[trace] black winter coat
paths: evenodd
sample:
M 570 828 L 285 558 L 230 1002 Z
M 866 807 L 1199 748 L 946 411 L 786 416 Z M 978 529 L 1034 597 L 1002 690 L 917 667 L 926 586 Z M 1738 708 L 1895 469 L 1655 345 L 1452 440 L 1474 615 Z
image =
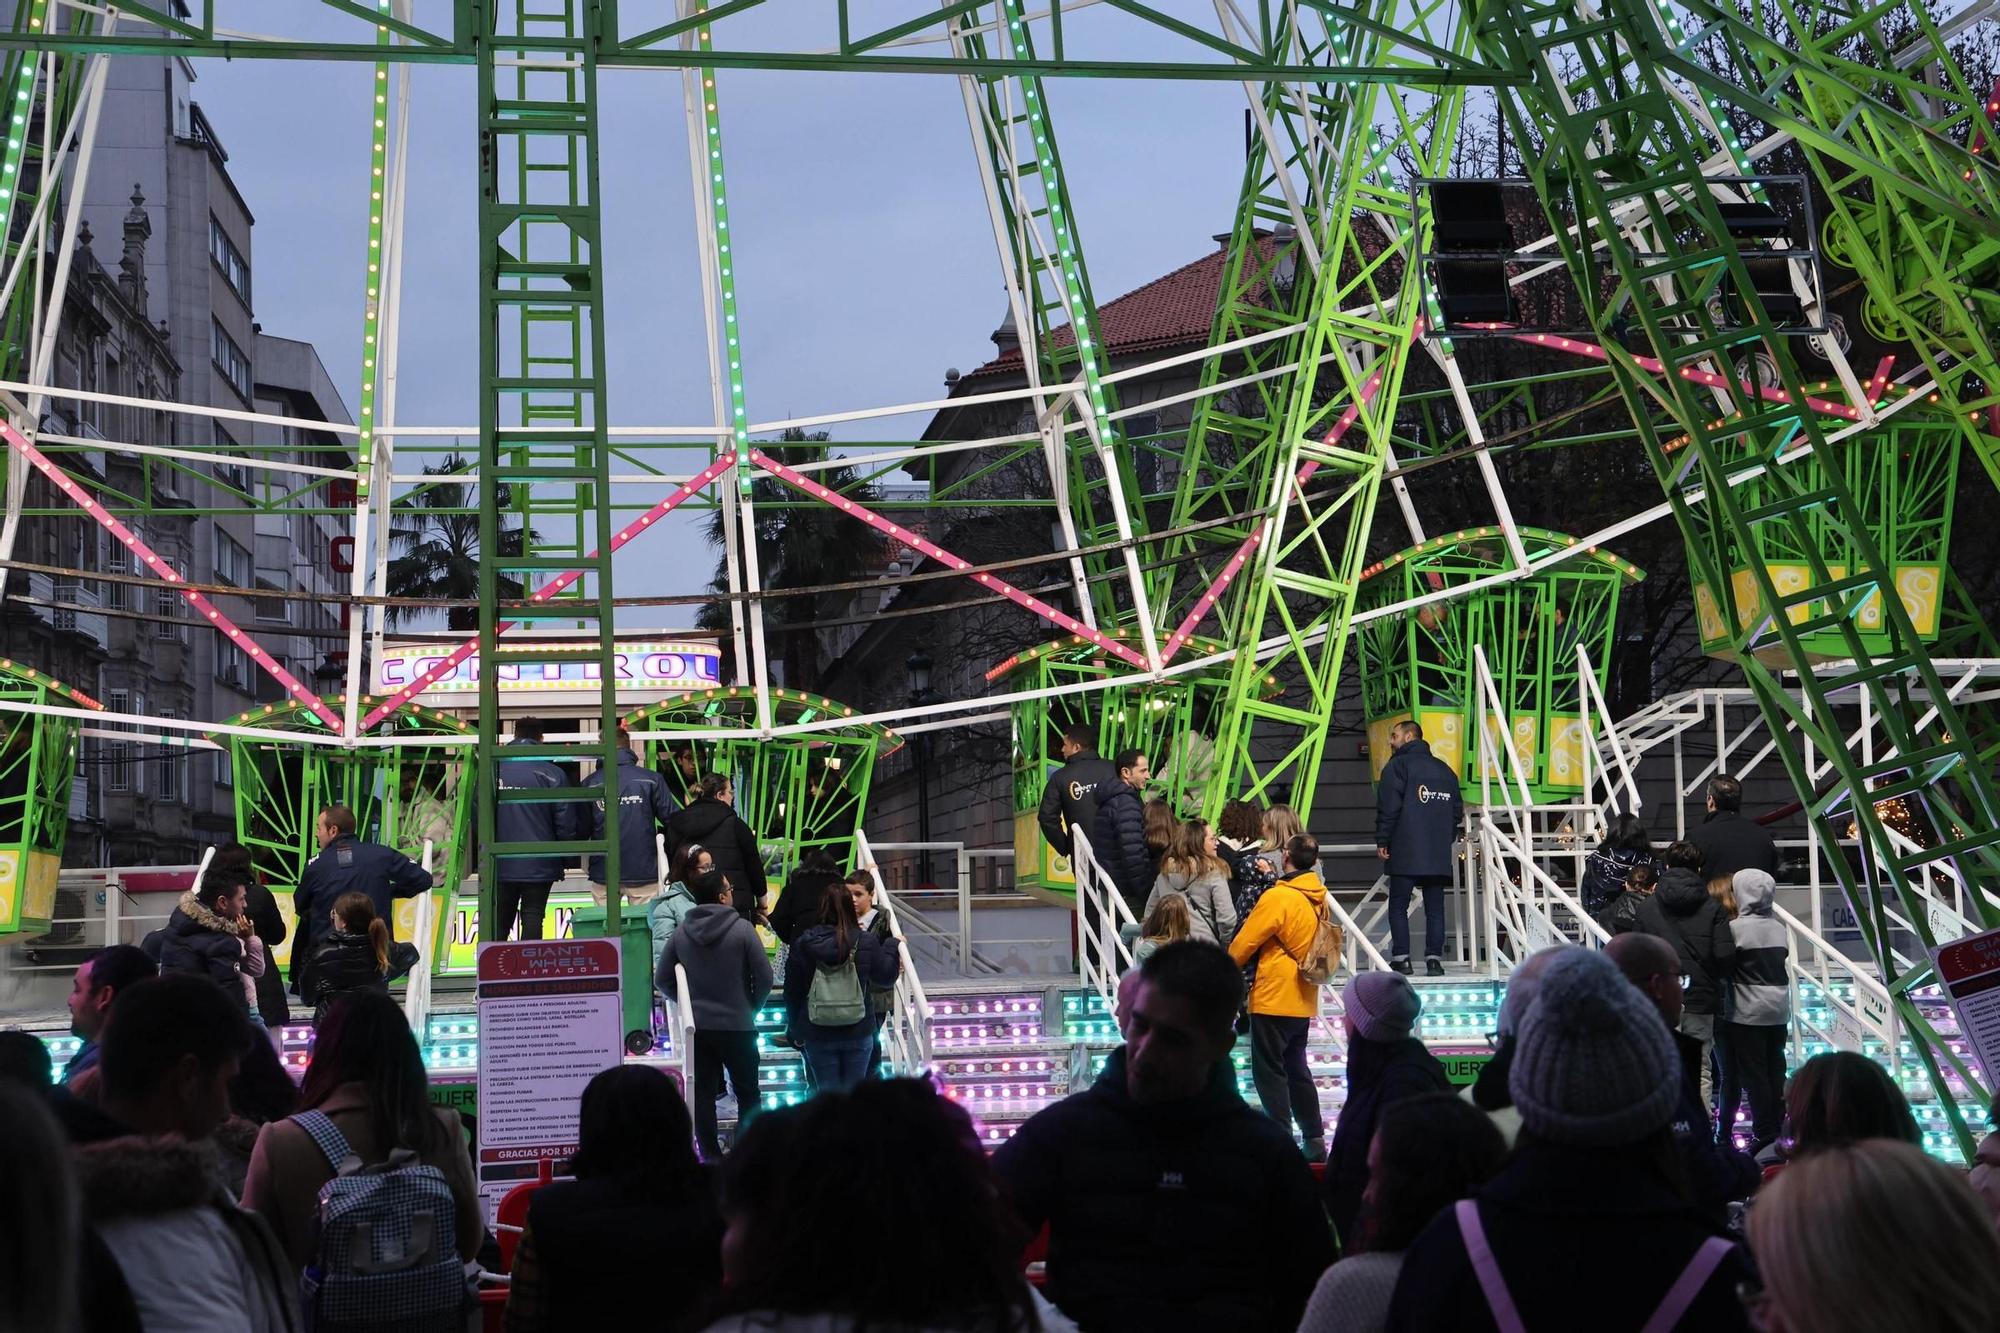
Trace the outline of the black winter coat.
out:
M 1484 1233 L 1523 1324 L 1530 1331 L 1589 1329 L 1594 1333 L 1638 1333 L 1704 1240 L 1716 1233 L 1673 1190 L 1643 1149 L 1588 1149 L 1539 1144 L 1524 1134 L 1499 1176 L 1478 1191 Z M 1452 1210 L 1444 1210 L 1430 1223 L 1406 1252 L 1385 1325 L 1393 1333 L 1482 1333 L 1496 1328 Z M 1713 1272 L 1676 1327 L 1706 1333 L 1734 1333 L 1749 1327 L 1735 1288 L 1752 1274 L 1739 1248 Z M 1606 1244 L 1614 1244 L 1617 1260 L 1607 1262 Z
M 378 917 L 393 922 L 393 900 L 415 896 L 433 888 L 433 876 L 400 851 L 344 834 L 331 843 L 307 866 L 295 895 L 296 924 L 291 953 L 291 975 L 295 992 L 300 992 L 301 971 L 312 950 L 331 929 L 330 913 L 336 901 L 347 892 L 362 892 L 370 898 Z
M 1727 1204 L 1747 1198 L 1757 1188 L 1762 1174 L 1751 1154 L 1718 1144 L 1715 1128 L 1700 1094 L 1699 1075 L 1702 1053 L 1700 1040 L 1675 1031 L 1674 1040 L 1681 1059 L 1681 1077 L 1672 1130 L 1694 1190 L 1694 1201 L 1706 1222 L 1720 1230 L 1727 1225 Z
M 831 884 L 842 882 L 842 875 L 833 871 L 818 871 L 801 868 L 790 875 L 769 915 L 770 927 L 782 943 L 789 944 L 805 929 L 817 923 L 826 890 Z
M 526 802 L 503 801 L 496 804 L 496 840 L 502 843 L 581 841 L 591 825 L 592 807 L 575 802 Z M 514 741 L 502 748 L 496 770 L 501 789 L 553 789 L 573 786 L 569 775 L 555 762 L 539 757 L 507 758 L 507 750 L 534 742 Z M 498 858 L 498 877 L 502 882 L 540 884 L 560 879 L 573 857 L 549 856 L 506 856 Z
M 817 966 L 836 967 L 850 955 L 840 951 L 834 926 L 817 924 L 803 931 L 792 944 L 788 953 L 783 986 L 788 1032 L 802 1041 L 839 1041 L 870 1035 L 876 1030 L 872 1011 L 853 1024 L 840 1027 L 825 1027 L 812 1023 L 808 1017 L 809 992 Z M 856 927 L 851 933 L 851 950 L 862 987 L 871 994 L 893 986 L 900 972 L 900 958 L 892 946 L 886 947 L 872 932 Z
M 1625 891 L 1629 874 L 1635 866 L 1653 861 L 1651 853 L 1621 848 L 1598 847 L 1587 859 L 1580 889 L 1580 896 L 1585 910 L 1594 917 L 1608 907 Z
M 286 998 L 284 979 L 274 962 L 270 962 L 271 952 L 285 942 L 287 934 L 286 924 L 273 892 L 261 884 L 252 881 L 246 887 L 246 914 L 252 922 L 256 936 L 266 947 L 267 964 L 263 972 L 254 979 L 257 1010 L 268 1026 L 275 1028 L 290 1020 L 289 1004 Z
M 1720 1013 L 1722 983 L 1733 971 L 1736 949 L 1729 921 L 1721 906 L 1708 896 L 1705 883 L 1694 871 L 1676 867 L 1665 870 L 1655 892 L 1638 905 L 1639 930 L 1663 938 L 1676 949 L 1686 983 L 1684 995 L 1685 1011 L 1699 1015 Z
M 732 886 L 740 912 L 747 898 L 753 898 L 760 908 L 767 888 L 756 835 L 730 804 L 710 797 L 693 801 L 666 821 L 667 846 L 671 862 L 675 862 L 689 845 L 699 845 L 710 853 L 717 868 Z
M 1653 892 L 1637 893 L 1628 888 L 1611 901 L 1609 905 L 1595 915 L 1596 922 L 1609 933 L 1614 935 L 1641 930 L 1640 914 L 1641 906 L 1651 899 Z
M 1050 1228 L 1047 1295 L 1085 1330 L 1156 1332 L 1294 1330 L 1306 1299 L 1335 1252 L 1308 1168 L 1284 1127 L 1242 1102 L 1229 1061 L 1219 1061 L 1203 1094 L 1191 1100 L 1162 1105 L 1137 1105 L 1126 1092 L 1126 1050 L 1114 1050 L 1094 1086 L 1034 1115 L 994 1156 L 994 1170 L 1027 1229 Z
M 1140 793 L 1118 778 L 1097 789 L 1097 808 L 1090 836 L 1093 852 L 1101 868 L 1137 915 L 1150 892 L 1157 871 L 1146 841 L 1144 806 Z
M 706 1169 L 692 1193 L 682 1198 L 666 1198 L 614 1177 L 558 1182 L 533 1193 L 528 1218 L 540 1288 L 541 1327 L 553 1330 L 602 1329 L 639 1326 L 669 1331 L 699 1327 L 694 1315 L 720 1290 L 722 1222 Z M 642 1302 L 635 1302 L 630 1280 L 635 1272 L 659 1270 L 664 1257 L 672 1280 L 650 1284 Z
M 324 1018 L 327 1009 L 340 996 L 353 993 L 388 994 L 388 983 L 408 974 L 420 960 L 420 952 L 414 944 L 392 940 L 389 949 L 389 966 L 386 973 L 377 968 L 373 947 L 368 935 L 335 928 L 317 945 L 300 980 L 301 997 L 314 1006 L 314 1026 Z
M 1049 843 L 1066 858 L 1074 851 L 1069 829 L 1082 827 L 1088 836 L 1094 836 L 1098 791 L 1119 780 L 1115 764 L 1092 751 L 1084 750 L 1077 753 L 1048 777 L 1038 814 L 1039 827 Z
M 1701 877 L 1707 881 L 1748 868 L 1761 869 L 1776 877 L 1779 857 L 1775 841 L 1767 829 L 1737 812 L 1717 812 L 1709 814 L 1704 823 L 1689 832 L 1688 838 L 1702 853 Z
M 1377 787 L 1376 845 L 1390 852 L 1384 869 L 1390 875 L 1448 879 L 1453 872 L 1453 848 L 1460 831 L 1462 804 L 1458 777 L 1440 760 L 1434 758 L 1426 741 L 1413 739 L 1394 752 L 1385 765 Z
M 1444 1068 L 1416 1036 L 1388 1043 L 1357 1038 L 1350 1041 L 1347 1065 L 1347 1094 L 1337 1120 L 1323 1180 L 1326 1209 L 1345 1248 L 1353 1249 L 1362 1194 L 1369 1180 L 1368 1151 L 1383 1111 L 1396 1103 L 1425 1093 L 1452 1089 Z
M 629 886 L 653 883 L 660 877 L 655 836 L 656 828 L 667 829 L 678 810 L 665 780 L 658 772 L 640 766 L 633 750 L 620 748 L 616 776 L 619 810 L 618 844 L 620 884 Z M 606 859 L 600 854 L 587 858 L 586 875 L 595 883 L 605 883 Z M 603 797 L 599 797 L 593 812 L 592 838 L 603 839 L 606 827 Z M 585 780 L 585 786 L 604 787 L 605 777 L 602 767 Z M 668 848 L 671 865 L 673 841 L 669 833 Z
M 245 955 L 245 945 L 234 927 L 199 903 L 191 892 L 184 893 L 159 935 L 157 956 L 162 974 L 185 972 L 210 977 L 248 1009 L 242 986 L 240 965 Z

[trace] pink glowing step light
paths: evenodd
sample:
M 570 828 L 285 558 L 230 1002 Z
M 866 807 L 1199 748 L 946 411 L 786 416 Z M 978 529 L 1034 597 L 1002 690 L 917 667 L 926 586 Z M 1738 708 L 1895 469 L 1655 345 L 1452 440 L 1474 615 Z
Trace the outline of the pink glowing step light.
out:
M 732 451 L 721 455 L 700 473 L 680 485 L 664 499 L 615 534 L 608 548 L 615 553 L 636 536 L 734 466 L 738 456 Z M 433 682 L 478 651 L 478 638 L 469 639 L 376 706 L 361 720 L 360 729 L 363 733 Z M 529 601 L 543 601 L 564 591 L 582 577 L 583 570 L 571 570 L 558 575 L 532 594 Z M 506 621 L 495 625 L 496 637 L 517 627 L 518 622 Z M 585 558 L 596 558 L 600 552 L 594 550 Z
M 950 568 L 970 572 L 972 563 L 939 547 L 915 533 L 866 509 L 755 448 L 748 450 L 749 460 L 789 485 L 858 518 Z M 988 572 L 968 573 L 968 577 L 1043 618 L 1141 669 L 1150 669 L 1146 659 L 1137 652 Z
M 303 705 L 336 732 L 340 729 L 340 720 L 317 694 L 308 689 L 200 592 L 185 585 L 182 575 L 48 458 L 12 427 L 0 422 L 0 430 L 9 445 L 153 570 L 163 581 L 176 586 L 176 591 L 278 682 L 294 700 Z

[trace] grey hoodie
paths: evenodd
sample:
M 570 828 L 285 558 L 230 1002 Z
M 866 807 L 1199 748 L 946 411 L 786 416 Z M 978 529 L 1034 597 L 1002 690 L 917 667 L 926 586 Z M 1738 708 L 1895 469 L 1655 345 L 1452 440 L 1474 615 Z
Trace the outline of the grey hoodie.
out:
M 1237 919 L 1226 875 L 1218 870 L 1208 870 L 1192 878 L 1181 872 L 1161 870 L 1145 903 L 1145 915 L 1149 916 L 1163 896 L 1178 893 L 1186 897 L 1192 920 L 1192 939 L 1225 946 L 1234 936 Z
M 1735 969 L 1729 983 L 1730 1005 L 1724 1017 L 1738 1024 L 1762 1026 L 1781 1025 L 1789 1021 L 1789 991 L 1787 935 L 1784 925 L 1773 916 L 1775 881 L 1770 874 L 1759 869 L 1737 870 L 1731 882 L 1739 914 L 1730 926 L 1736 949 Z
M 713 902 L 693 907 L 665 942 L 656 972 L 656 984 L 669 998 L 676 994 L 674 970 L 677 963 L 686 968 L 696 1029 L 743 1033 L 754 1030 L 754 1017 L 773 987 L 771 964 L 753 926 L 726 903 Z

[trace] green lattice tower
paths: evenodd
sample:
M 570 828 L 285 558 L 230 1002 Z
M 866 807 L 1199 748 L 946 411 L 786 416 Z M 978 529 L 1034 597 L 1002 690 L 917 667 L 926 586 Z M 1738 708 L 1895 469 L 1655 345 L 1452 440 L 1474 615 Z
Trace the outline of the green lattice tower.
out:
M 1168 801 L 1185 818 L 1200 814 L 1206 806 L 1214 772 L 1214 748 L 1207 738 L 1233 678 L 1226 664 L 1177 675 L 1160 682 L 1125 684 L 1086 693 L 1058 691 L 1081 683 L 1115 678 L 1125 672 L 1098 646 L 1074 636 L 1041 644 L 1002 661 L 985 674 L 989 685 L 1010 693 L 1032 692 L 1010 706 L 1014 874 L 1017 885 L 1060 895 L 1074 895 L 1074 879 L 1066 857 L 1049 845 L 1037 822 L 1049 775 L 1061 764 L 1062 730 L 1075 722 L 1094 728 L 1097 753 L 1107 759 L 1130 747 L 1148 756 L 1154 776 L 1143 795 Z M 1190 650 L 1207 656 L 1225 649 L 1220 640 L 1196 638 Z M 1276 693 L 1276 677 L 1268 676 L 1262 684 L 1267 697 Z M 1128 640 L 1129 632 L 1119 631 L 1109 637 Z
M 2000 797 L 1889 581 L 1889 567 L 1848 484 L 1842 443 L 1812 409 L 1793 353 L 1758 297 L 1708 186 L 1706 127 L 1675 94 L 1663 64 L 1675 51 L 1646 0 L 1612 0 L 1588 21 L 1566 6 L 1490 0 L 1476 7 L 1479 46 L 1496 66 L 1529 72 L 1533 82 L 1502 90 L 1502 108 L 1515 134 L 1537 132 L 1545 150 L 1527 163 L 1591 323 L 1598 332 L 1688 545 L 1697 579 L 1715 588 L 1724 582 L 1717 549 L 1765 549 L 1767 530 L 1804 552 L 1810 576 L 1804 589 L 1781 593 L 1764 564 L 1750 563 L 1750 582 L 1768 613 L 1731 635 L 1730 646 L 1774 736 L 1795 725 L 1841 779 L 1823 792 L 1812 782 L 1801 747 L 1790 740 L 1777 746 L 1823 845 L 1835 846 L 1851 820 L 1886 878 L 1860 882 L 1845 858 L 1832 858 L 1874 959 L 1936 1085 L 1952 1067 L 1983 1104 L 1988 1091 L 1912 1001 L 1911 992 L 1933 981 L 1928 960 L 1904 968 L 1892 948 L 1884 900 L 1894 897 L 1927 947 L 1935 940 L 1908 876 L 1948 857 L 1978 887 L 2000 882 Z M 1898 797 L 1918 807 L 1941 841 L 1910 855 L 1896 847 L 1877 805 Z M 1829 699 L 1835 695 L 1866 698 L 1880 737 L 1873 762 L 1862 759 Z M 1770 358 L 1784 402 L 1763 399 L 1736 359 L 1754 350 Z M 1670 454 L 1647 405 L 1657 398 L 1669 405 L 1687 444 Z M 1750 505 L 1729 485 L 1733 477 L 1760 466 L 1771 485 L 1761 503 Z M 1854 559 L 1853 568 L 1837 576 L 1821 553 L 1819 536 L 1830 525 Z M 1830 633 L 1841 643 L 1843 664 L 1815 674 L 1812 641 Z M 1788 446 L 1806 447 L 1826 463 L 1812 478 L 1779 461 Z M 1873 648 L 1856 620 L 1872 598 L 1882 610 L 1882 636 Z M 1663 366 L 1658 375 L 1635 360 L 1624 336 L 1640 341 Z M 1943 1097 L 1966 1153 L 1973 1141 L 1949 1095 Z M 1976 891 L 1970 909 L 1988 925 L 1999 916 Z M 1719 375 L 1726 400 L 1719 408 L 1703 373 Z M 1788 682 L 1773 660 L 1799 673 Z M 1580 233 L 1560 231 L 1572 216 Z M 1725 307 L 1741 322 L 1722 323 Z
M 1369 531 L 1412 343 L 1425 314 L 1415 265 L 1403 262 L 1419 234 L 1412 179 L 1443 174 L 1452 150 L 1463 102 L 1462 87 L 1437 82 L 1466 58 L 1470 35 L 1452 6 L 1371 7 L 1354 24 L 1345 43 L 1357 64 L 1407 68 L 1409 82 L 1393 87 L 1370 83 L 1345 88 L 1353 102 L 1331 147 L 1339 158 L 1325 178 L 1335 182 L 1316 219 L 1320 268 L 1308 314 L 1309 325 L 1259 481 L 1270 518 L 1242 567 L 1251 575 L 1223 586 L 1224 624 L 1232 628 L 1232 680 L 1218 730 L 1216 773 L 1205 803 L 1211 817 L 1230 796 L 1268 803 L 1281 795 L 1299 809 L 1309 809 L 1323 754 Z M 1274 674 L 1285 693 L 1266 698 L 1260 681 Z
M 612 578 L 611 450 L 607 436 L 597 109 L 602 7 L 591 0 L 501 0 L 485 11 L 478 33 L 478 113 L 480 120 L 480 350 L 482 383 L 478 479 L 480 511 L 479 776 L 480 920 L 494 921 L 499 855 L 604 855 L 607 884 L 619 881 L 617 800 L 604 802 L 605 836 L 566 843 L 501 842 L 495 823 L 499 801 L 594 801 L 602 793 L 593 788 L 501 788 L 498 783 L 499 711 L 497 665 L 540 660 L 533 646 L 502 648 L 501 622 L 571 621 L 592 644 L 601 682 L 596 742 L 515 744 L 509 756 L 592 761 L 608 774 L 615 771 L 617 711 Z M 503 607 L 499 579 L 512 575 L 534 588 L 573 571 L 581 576 L 557 594 Z M 501 555 L 502 485 L 526 519 L 520 555 Z M 650 1005 L 650 986 L 627 985 L 627 1030 L 645 1026 L 637 1016 Z M 612 893 L 604 929 L 615 938 L 620 932 L 620 895 Z
M 0 152 L 0 216 L 25 220 L 40 203 L 50 181 L 49 165 L 44 160 L 43 127 L 55 127 L 58 137 L 76 104 L 88 59 L 80 54 L 55 54 L 53 82 L 39 72 L 42 51 L 26 46 L 9 51 L 0 66 L 0 89 L 7 90 L 7 134 Z M 27 379 L 26 357 L 41 295 L 32 280 L 17 283 L 0 323 L 0 370 L 13 379 Z M 24 35 L 45 30 L 52 20 L 50 0 L 33 0 L 15 7 L 13 31 Z M 95 15 L 71 10 L 63 21 L 78 35 L 88 34 L 95 25 Z M 20 250 L 20 239 L 10 230 L 0 237 L 0 266 L 12 263 Z M 46 226 L 59 227 L 61 218 L 51 209 Z
M 1577 648 L 1588 651 L 1599 690 L 1603 688 L 1622 589 L 1644 577 L 1643 570 L 1597 547 L 1524 578 L 1477 586 L 1514 565 L 1499 527 L 1487 526 L 1437 537 L 1370 566 L 1361 579 L 1360 608 L 1374 610 L 1468 585 L 1476 590 L 1365 622 L 1357 632 L 1363 705 L 1373 777 L 1378 778 L 1390 751 L 1387 732 L 1398 721 L 1416 719 L 1434 754 L 1459 774 L 1465 796 L 1476 800 L 1481 789 L 1481 769 L 1469 759 L 1477 750 L 1476 724 L 1488 707 L 1477 683 L 1473 648 L 1483 649 L 1531 798 L 1549 802 L 1574 800 L 1584 791 L 1585 748 L 1595 743 L 1584 731 Z M 1523 527 L 1518 532 L 1532 560 L 1576 547 L 1577 538 L 1553 531 Z
M 1021 327 L 1024 368 L 1040 391 L 1031 403 L 1041 423 L 1052 486 L 1067 510 L 1080 548 L 1111 546 L 1079 561 L 1090 582 L 1078 614 L 1088 623 L 1110 626 L 1136 611 L 1128 582 L 1140 569 L 1137 549 L 1118 550 L 1120 517 L 1135 534 L 1144 530 L 1145 515 L 1132 444 L 1121 439 L 1115 388 L 1103 381 L 1110 368 L 1100 331 L 1075 212 L 1070 202 L 1044 79 L 1011 71 L 967 76 L 962 81 L 982 156 L 981 171 L 996 206 L 995 222 L 1008 278 L 1011 312 Z M 954 49 L 967 57 L 1003 65 L 1034 58 L 1035 38 L 1021 0 L 999 0 L 997 5 L 965 4 L 948 20 Z
M 237 840 L 251 849 L 254 866 L 273 889 L 290 926 L 291 890 L 320 851 L 315 834 L 318 813 L 331 803 L 352 809 L 360 836 L 397 848 L 421 863 L 425 839 L 432 841 L 433 904 L 432 969 L 442 972 L 450 940 L 453 899 L 470 866 L 479 761 L 475 748 L 464 743 L 470 728 L 465 721 L 436 710 L 403 703 L 368 731 L 369 738 L 395 743 L 353 749 L 225 732 L 218 737 L 230 756 Z M 228 725 L 325 737 L 327 728 L 308 708 L 291 702 L 258 706 L 228 720 Z M 393 925 L 398 939 L 413 940 L 417 900 L 399 900 Z M 277 947 L 274 962 L 287 964 L 289 943 Z M 365 710 L 381 700 L 370 696 L 360 702 Z
M 671 696 L 627 715 L 625 725 L 635 734 L 740 730 L 739 736 L 641 739 L 641 762 L 666 774 L 677 786 L 681 751 L 691 749 L 696 773 L 720 772 L 731 776 L 736 810 L 756 834 L 772 884 L 781 884 L 806 851 L 823 849 L 845 868 L 855 863 L 855 836 L 864 815 L 876 760 L 903 744 L 893 731 L 876 724 L 848 722 L 798 736 L 770 739 L 759 736 L 755 692 L 748 687 L 722 687 Z M 805 725 L 854 716 L 854 708 L 809 692 L 779 688 L 771 691 L 773 714 L 779 725 Z M 750 886 L 762 893 L 769 885 Z
M 70 825 L 69 797 L 76 766 L 80 720 L 51 713 L 0 711 L 0 937 L 41 934 L 49 929 L 63 852 Z M 38 707 L 102 710 L 102 704 L 37 669 L 0 658 L 0 701 Z

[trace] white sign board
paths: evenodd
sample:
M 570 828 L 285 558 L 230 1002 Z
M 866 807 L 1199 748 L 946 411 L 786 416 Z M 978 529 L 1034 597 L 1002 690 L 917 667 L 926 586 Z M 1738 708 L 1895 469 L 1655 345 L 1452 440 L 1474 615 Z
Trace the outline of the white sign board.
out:
M 556 1171 L 575 1151 L 580 1102 L 585 1086 L 598 1073 L 623 1059 L 618 940 L 596 939 L 492 942 L 480 946 L 477 963 L 479 1109 L 477 1161 L 481 1196 L 490 1222 L 499 1198 L 519 1183 L 534 1180 L 544 1160 Z
M 2000 929 L 1962 937 L 1932 951 L 1936 973 L 1958 1019 L 1961 1034 L 1970 1044 L 1975 1057 L 1990 1079 L 2000 1067 Z
M 505 662 L 497 668 L 497 691 L 512 703 L 562 703 L 568 699 L 594 703 L 601 691 L 601 669 L 595 642 L 523 639 L 519 644 L 509 640 L 508 649 L 531 647 L 548 654 L 541 662 Z M 615 688 L 622 702 L 719 686 L 719 652 L 715 642 L 675 641 L 621 643 L 614 659 Z M 449 649 L 435 644 L 388 644 L 372 670 L 372 689 L 381 694 L 401 689 L 446 658 Z M 475 704 L 482 664 L 476 652 L 427 684 L 416 701 L 435 708 Z

